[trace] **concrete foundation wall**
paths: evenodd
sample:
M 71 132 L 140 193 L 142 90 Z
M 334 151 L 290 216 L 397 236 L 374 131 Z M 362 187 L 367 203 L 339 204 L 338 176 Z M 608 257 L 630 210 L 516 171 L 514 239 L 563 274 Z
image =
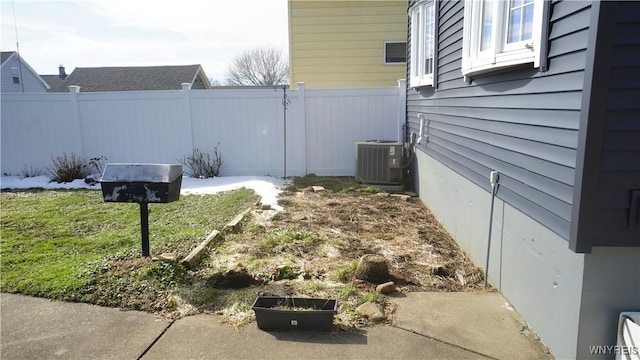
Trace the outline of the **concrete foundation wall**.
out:
M 558 359 L 576 358 L 580 320 L 583 274 L 585 255 L 576 254 L 569 250 L 567 241 L 501 200 L 499 196 L 495 199 L 489 270 L 489 280 L 511 303 Z M 416 151 L 417 159 L 414 176 L 415 187 L 421 198 L 476 264 L 484 268 L 486 260 L 491 195 L 488 191 L 467 180 L 421 151 Z

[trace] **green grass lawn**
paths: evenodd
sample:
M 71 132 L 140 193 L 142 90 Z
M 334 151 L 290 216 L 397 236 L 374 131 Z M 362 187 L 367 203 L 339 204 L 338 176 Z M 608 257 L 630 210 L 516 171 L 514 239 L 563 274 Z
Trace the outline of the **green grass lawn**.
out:
M 106 305 L 142 308 L 145 301 L 152 301 L 186 270 L 179 264 L 153 263 L 148 259 L 142 259 L 141 248 L 139 206 L 135 203 L 104 203 L 100 192 L 92 190 L 29 190 L 0 193 L 1 218 L 0 245 L 0 290 L 62 300 L 91 302 Z M 150 247 L 152 256 L 170 251 L 183 258 L 214 229 L 219 229 L 241 211 L 255 204 L 257 197 L 252 190 L 242 189 L 213 195 L 194 195 L 182 196 L 179 201 L 166 204 L 149 204 Z M 128 267 L 113 269 L 114 259 L 119 260 L 118 265 L 129 264 Z M 135 299 L 131 299 L 131 293 L 140 295 Z

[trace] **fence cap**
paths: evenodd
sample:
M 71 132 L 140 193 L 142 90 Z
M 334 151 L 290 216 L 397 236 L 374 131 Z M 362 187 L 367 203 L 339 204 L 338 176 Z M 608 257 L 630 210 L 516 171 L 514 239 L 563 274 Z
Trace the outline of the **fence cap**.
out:
M 100 182 L 139 182 L 162 183 L 171 183 L 184 173 L 180 164 L 159 164 L 137 163 L 109 163 L 106 166 Z

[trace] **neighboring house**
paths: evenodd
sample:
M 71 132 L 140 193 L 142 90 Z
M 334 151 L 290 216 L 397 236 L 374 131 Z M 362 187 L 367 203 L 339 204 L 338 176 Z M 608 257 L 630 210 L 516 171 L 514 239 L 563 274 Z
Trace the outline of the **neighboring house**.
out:
M 64 87 L 65 80 L 67 76 L 64 66 L 60 65 L 59 68 L 59 73 L 56 75 L 40 75 L 47 83 L 50 88 L 47 92 L 57 92 L 57 89 Z
M 590 353 L 590 346 L 615 345 L 619 312 L 640 310 L 640 1 L 557 1 L 527 0 L 516 3 L 507 1 L 409 1 L 409 51 L 407 103 L 407 135 L 414 146 L 415 189 L 474 262 L 485 265 L 490 227 L 492 231 L 488 273 L 490 282 L 503 294 L 559 359 L 600 357 Z M 496 204 L 491 215 L 490 171 L 499 171 Z
M 16 92 L 46 92 L 49 88 L 49 86 L 21 56 L 17 52 L 12 51 L 8 52 L 1 52 L 1 93 Z
M 383 86 L 397 86 L 397 80 L 406 78 L 406 64 L 407 4 L 403 1 L 363 1 L 359 0 L 333 1 L 288 0 L 289 32 L 289 50 L 290 84 L 295 87 L 296 82 L 305 82 L 306 88 L 333 88 Z
M 54 90 L 58 92 L 69 92 L 68 86 L 80 86 L 80 92 L 130 91 L 161 90 L 180 90 L 182 83 L 190 83 L 192 89 L 211 89 L 211 85 L 201 65 L 184 65 L 182 66 L 155 66 L 133 67 L 110 67 L 76 68 L 67 76 L 62 85 Z

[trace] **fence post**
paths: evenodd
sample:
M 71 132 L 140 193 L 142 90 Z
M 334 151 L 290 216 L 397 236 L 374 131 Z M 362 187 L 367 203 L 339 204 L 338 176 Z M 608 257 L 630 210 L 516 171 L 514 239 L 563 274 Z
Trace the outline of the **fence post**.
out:
M 71 85 L 73 86 L 68 86 L 70 94 L 71 106 L 71 115 L 74 121 L 76 122 L 79 133 L 80 154 L 77 154 L 81 157 L 87 157 L 87 154 L 85 152 L 85 135 L 83 129 L 82 118 L 81 120 L 80 114 L 78 96 L 81 86 Z
M 406 83 L 407 85 L 406 79 L 398 79 L 398 106 L 397 104 L 398 111 L 398 142 L 404 142 L 404 136 L 405 132 L 404 128 L 406 120 Z
M 191 83 L 181 83 L 182 91 L 183 95 L 184 113 L 185 124 L 189 127 L 190 141 L 185 150 L 187 154 L 191 154 L 193 150 L 193 145 L 195 142 L 194 138 L 193 125 L 193 119 L 191 111 Z
M 308 175 L 308 139 L 307 126 L 306 109 L 305 102 L 306 104 L 305 86 L 305 82 L 298 82 L 297 84 L 298 90 L 298 94 L 300 103 L 298 116 L 302 120 L 304 135 L 304 144 L 303 148 L 304 154 L 304 175 Z

